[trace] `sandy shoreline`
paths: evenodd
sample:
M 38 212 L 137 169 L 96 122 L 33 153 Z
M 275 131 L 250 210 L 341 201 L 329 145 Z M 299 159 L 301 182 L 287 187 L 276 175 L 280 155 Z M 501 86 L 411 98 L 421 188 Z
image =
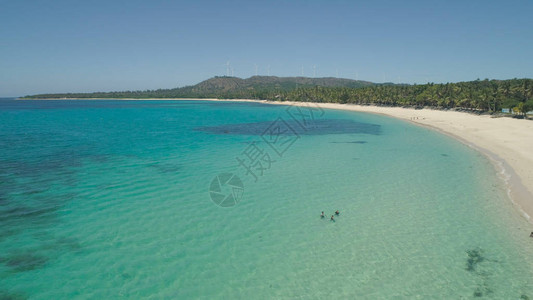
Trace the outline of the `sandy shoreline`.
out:
M 317 103 L 321 108 L 335 109 L 380 114 L 400 119 L 431 128 L 453 137 L 486 155 L 494 164 L 499 176 L 504 180 L 509 192 L 509 196 L 517 208 L 529 222 L 533 223 L 533 168 L 533 122 L 528 120 L 500 117 L 502 118 L 493 118 L 488 115 L 476 115 L 464 112 L 424 109 L 393 107 L 366 106 L 347 104 Z M 266 103 L 297 105 L 302 105 L 302 103 L 260 101 Z
M 497 171 L 507 185 L 509 192 L 509 196 L 517 208 L 529 222 L 533 223 L 533 195 L 533 121 L 509 118 L 493 118 L 488 115 L 476 115 L 462 112 L 426 109 L 421 109 L 394 107 L 366 106 L 349 104 L 315 103 L 323 108 L 345 110 L 386 115 L 419 125 L 428 127 L 453 137 L 486 155 L 494 164 Z M 283 102 L 260 100 L 236 99 L 192 99 L 116 99 L 120 100 L 195 100 L 218 101 L 255 102 L 270 104 L 287 105 L 306 105 L 310 103 L 294 102 Z M 85 100 L 115 100 L 94 98 Z M 49 99 L 53 100 L 73 100 L 71 99 Z

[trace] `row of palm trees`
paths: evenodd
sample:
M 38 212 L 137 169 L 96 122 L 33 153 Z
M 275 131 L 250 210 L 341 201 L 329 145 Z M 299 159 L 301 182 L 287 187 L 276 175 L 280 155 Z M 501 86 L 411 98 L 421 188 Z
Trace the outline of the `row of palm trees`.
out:
M 528 108 L 533 109 L 533 79 L 513 79 L 511 80 L 479 80 L 468 82 L 437 84 L 431 83 L 423 85 L 379 85 L 361 88 L 331 88 L 319 87 L 298 89 L 283 93 L 279 96 L 282 100 L 345 103 L 402 106 L 428 106 L 444 108 L 454 108 L 459 107 L 494 112 L 506 108 L 520 107 L 524 109 Z

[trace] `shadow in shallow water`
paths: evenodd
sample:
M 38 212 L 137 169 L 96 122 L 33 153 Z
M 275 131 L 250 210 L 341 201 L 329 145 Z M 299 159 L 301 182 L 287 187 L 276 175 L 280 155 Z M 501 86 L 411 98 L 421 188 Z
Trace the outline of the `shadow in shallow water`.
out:
M 217 126 L 196 127 L 195 130 L 209 133 L 222 135 L 226 134 L 231 135 L 261 135 L 278 122 L 282 130 L 279 134 L 286 135 L 316 135 L 339 134 L 360 134 L 381 135 L 381 125 L 366 123 L 343 119 L 325 119 L 315 120 L 310 123 L 306 127 L 302 127 L 300 123 L 293 120 L 285 120 L 277 119 L 279 120 L 251 123 L 229 124 Z
M 11 271 L 16 272 L 21 272 L 28 271 L 40 268 L 44 266 L 48 261 L 47 257 L 30 252 L 25 252 L 21 253 L 17 253 L 9 255 L 5 257 L 0 257 L 0 262 L 4 263 Z
M 345 144 L 365 144 L 368 142 L 366 141 L 352 141 L 342 142 L 338 142 L 334 141 L 336 142 L 331 142 L 329 143 Z

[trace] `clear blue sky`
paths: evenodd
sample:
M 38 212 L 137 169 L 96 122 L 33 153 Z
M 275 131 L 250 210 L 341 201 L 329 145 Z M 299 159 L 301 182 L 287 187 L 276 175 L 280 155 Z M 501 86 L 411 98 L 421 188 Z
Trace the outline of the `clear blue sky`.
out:
M 79 92 L 167 88 L 193 84 L 216 75 L 225 75 L 228 60 L 235 76 L 246 78 L 255 74 L 256 64 L 259 74 L 266 75 L 270 65 L 270 74 L 280 76 L 300 76 L 312 76 L 315 65 L 317 77 L 336 76 L 378 82 L 386 81 L 411 83 L 468 81 L 479 78 L 501 79 L 533 77 L 533 0 L 480 1 L 266 1 L 102 1 L 76 0 L 60 1 L 0 0 L 0 96 L 13 96 L 49 92 Z

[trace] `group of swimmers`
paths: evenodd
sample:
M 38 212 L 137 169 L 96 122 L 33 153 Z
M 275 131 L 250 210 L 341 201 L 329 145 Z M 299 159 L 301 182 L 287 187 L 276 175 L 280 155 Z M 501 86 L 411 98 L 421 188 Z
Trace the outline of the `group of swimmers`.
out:
M 323 210 L 320 216 L 322 219 L 325 218 L 325 214 Z M 335 215 L 339 216 L 340 214 L 339 210 L 336 210 Z M 336 221 L 334 219 L 334 215 L 331 215 L 331 216 L 330 220 L 332 221 Z

